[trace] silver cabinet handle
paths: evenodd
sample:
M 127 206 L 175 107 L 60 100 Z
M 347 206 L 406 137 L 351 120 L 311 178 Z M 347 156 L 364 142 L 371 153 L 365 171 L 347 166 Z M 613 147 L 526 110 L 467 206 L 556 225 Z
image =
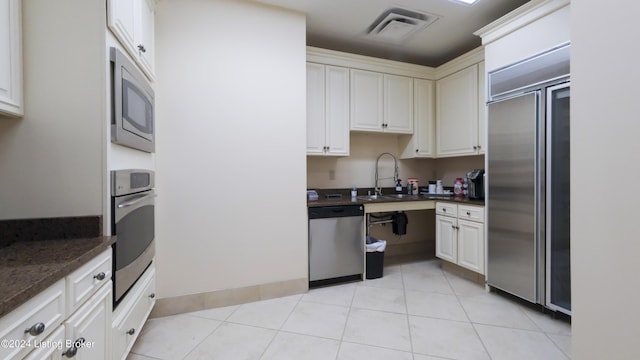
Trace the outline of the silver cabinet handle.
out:
M 136 329 L 133 328 L 129 329 L 126 333 L 129 335 L 133 335 L 135 334 L 135 330 Z
M 64 352 L 63 352 L 62 356 L 66 357 L 71 358 L 75 356 L 77 352 L 79 347 L 83 345 L 86 341 L 83 337 L 79 337 L 73 344 L 73 345 Z
M 141 53 L 146 53 L 146 48 L 141 44 L 140 43 L 137 47 L 139 51 L 143 52 Z
M 45 328 L 46 327 L 44 323 L 40 322 L 38 322 L 29 328 L 25 329 L 24 333 L 28 333 L 32 336 L 36 336 L 44 332 Z
M 93 278 L 99 281 L 101 281 L 105 279 L 106 278 L 106 274 L 103 272 L 102 272 L 98 273 L 99 274 L 93 276 Z

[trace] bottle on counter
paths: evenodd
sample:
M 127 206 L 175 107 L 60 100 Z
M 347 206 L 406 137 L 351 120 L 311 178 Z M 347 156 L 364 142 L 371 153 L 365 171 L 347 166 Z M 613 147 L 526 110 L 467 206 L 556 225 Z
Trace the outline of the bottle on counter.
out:
M 352 199 L 357 197 L 357 188 L 354 184 L 352 187 L 351 194 Z
M 400 193 L 402 193 L 402 188 L 401 179 L 398 179 L 396 184 L 395 187 L 395 192 L 399 194 Z
M 442 180 L 437 180 L 436 183 L 436 194 L 443 194 L 444 192 Z
M 463 195 L 463 179 L 461 178 L 456 178 L 454 182 L 454 192 L 455 196 L 460 197 L 464 196 Z
M 407 182 L 407 194 L 412 195 L 418 195 L 419 193 L 418 179 L 416 178 L 409 178 Z

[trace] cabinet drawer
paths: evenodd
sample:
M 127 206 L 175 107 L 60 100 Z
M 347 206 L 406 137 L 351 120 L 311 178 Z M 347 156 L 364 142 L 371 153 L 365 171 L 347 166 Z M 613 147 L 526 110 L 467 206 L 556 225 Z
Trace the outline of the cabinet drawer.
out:
M 155 303 L 155 263 L 152 263 L 127 296 L 127 299 L 119 305 L 114 316 L 112 337 L 113 351 L 113 359 L 125 359 L 131 347 L 139 334 Z
M 104 284 L 110 280 L 112 275 L 112 265 L 111 248 L 108 249 L 82 266 L 71 274 L 66 277 L 67 314 L 71 314 L 76 310 Z
M 458 205 L 452 203 L 442 202 L 436 202 L 436 214 L 456 217 L 457 215 Z
M 459 219 L 461 219 L 473 221 L 480 222 L 484 223 L 485 218 L 484 211 L 484 207 L 474 206 L 463 205 L 459 205 L 458 210 L 458 215 Z
M 0 319 L 0 339 L 8 340 L 12 346 L 4 346 L 0 347 L 0 359 L 4 360 L 9 359 L 16 359 L 20 358 L 29 352 L 34 348 L 34 342 L 39 342 L 43 340 L 59 326 L 66 317 L 65 306 L 65 284 L 63 278 L 53 285 L 29 300 L 13 311 Z M 36 335 L 32 335 L 25 329 L 32 329 Z M 37 334 L 35 327 L 41 327 L 41 332 Z
M 31 352 L 24 360 L 49 360 L 60 359 L 63 351 L 65 351 L 65 330 L 63 325 L 56 328 L 40 345 L 40 347 Z

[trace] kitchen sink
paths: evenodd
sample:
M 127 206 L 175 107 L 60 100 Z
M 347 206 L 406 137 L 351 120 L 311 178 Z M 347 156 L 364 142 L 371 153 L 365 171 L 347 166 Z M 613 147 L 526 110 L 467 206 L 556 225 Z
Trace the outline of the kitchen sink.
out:
M 377 200 L 381 198 L 381 196 L 375 195 L 363 195 L 361 196 L 357 196 L 358 201 L 359 200 L 370 201 Z
M 388 199 L 402 199 L 418 197 L 417 196 L 407 194 L 392 194 L 388 195 L 384 195 L 381 197 Z

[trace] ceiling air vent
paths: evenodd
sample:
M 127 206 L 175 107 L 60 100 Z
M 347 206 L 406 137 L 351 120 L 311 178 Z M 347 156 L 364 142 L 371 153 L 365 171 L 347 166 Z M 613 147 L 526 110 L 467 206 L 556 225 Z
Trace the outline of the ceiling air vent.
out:
M 376 19 L 372 25 L 368 28 L 367 33 L 369 38 L 389 42 L 402 42 L 406 40 L 412 35 L 436 21 L 439 17 L 435 15 L 422 13 L 399 8 L 393 8 L 386 11 Z

